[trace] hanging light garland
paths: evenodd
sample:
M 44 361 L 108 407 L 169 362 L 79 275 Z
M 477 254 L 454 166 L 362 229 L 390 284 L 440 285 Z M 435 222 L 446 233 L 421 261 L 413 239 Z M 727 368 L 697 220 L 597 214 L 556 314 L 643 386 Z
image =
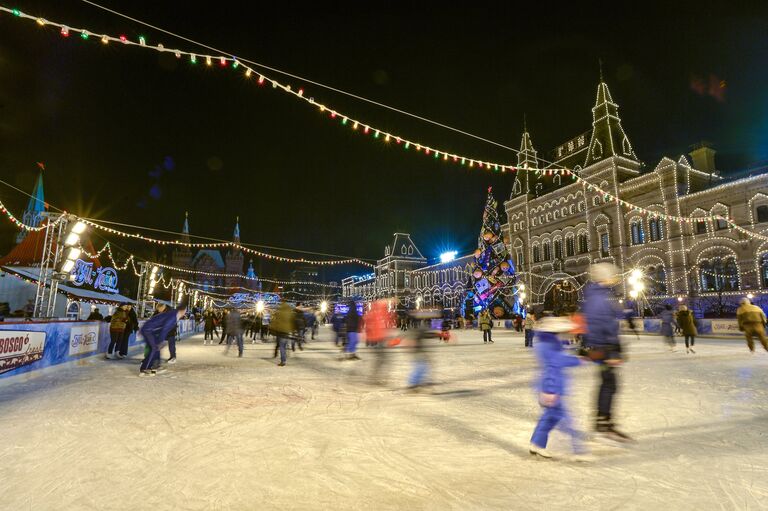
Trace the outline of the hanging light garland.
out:
M 4 213 L 9 220 L 18 228 L 24 230 L 32 232 L 38 232 L 43 230 L 50 226 L 56 226 L 62 219 L 68 215 L 65 211 L 58 217 L 39 226 L 34 226 L 26 224 L 13 215 L 4 204 L 0 200 L 0 212 Z
M 657 218 L 691 225 L 697 219 L 708 218 L 715 221 L 722 220 L 732 228 L 752 238 L 768 241 L 768 236 L 750 231 L 736 224 L 731 219 L 718 215 L 709 215 L 705 217 L 687 217 L 656 212 L 627 202 L 590 183 L 569 168 L 532 168 L 491 161 L 454 153 L 441 148 L 434 148 L 365 123 L 319 102 L 308 96 L 303 88 L 294 88 L 270 78 L 232 56 L 199 54 L 183 50 L 167 48 L 162 44 L 151 45 L 143 35 L 136 42 L 123 35 L 116 37 L 104 34 L 99 36 L 96 32 L 69 26 L 27 14 L 19 10 L 0 6 L 0 12 L 7 12 L 18 18 L 32 20 L 42 27 L 50 26 L 59 29 L 62 37 L 69 37 L 71 33 L 78 33 L 83 40 L 90 40 L 92 34 L 104 44 L 116 43 L 170 53 L 179 59 L 186 58 L 192 66 L 203 59 L 207 66 L 213 67 L 214 62 L 218 63 L 217 67 L 241 71 L 247 79 L 256 76 L 255 83 L 259 85 L 271 84 L 272 88 L 283 91 L 311 105 L 342 125 L 386 143 L 391 143 L 435 159 L 469 167 L 497 171 L 523 171 L 546 175 L 564 175 L 584 184 L 588 190 L 596 192 L 605 201 L 611 201 L 630 210 Z M 339 261 L 315 261 L 282 257 L 263 253 L 231 243 L 211 244 L 189 244 L 178 241 L 165 241 L 146 238 L 140 235 L 124 233 L 98 225 L 93 226 L 116 234 L 161 244 L 173 244 L 194 247 L 201 245 L 209 247 L 236 247 L 258 256 L 283 262 L 325 265 L 356 263 L 372 267 L 375 265 L 355 259 Z
M 233 242 L 197 243 L 187 242 L 179 240 L 161 240 L 149 237 L 136 233 L 129 233 L 101 225 L 88 219 L 78 218 L 88 225 L 106 232 L 124 237 L 136 239 L 160 245 L 169 246 L 182 246 L 190 248 L 234 248 L 255 256 L 280 262 L 327 266 L 332 266 L 348 264 L 357 264 L 369 267 L 374 267 L 374 265 L 357 258 L 351 258 L 335 260 L 323 260 L 319 261 L 303 258 L 292 258 L 265 253 Z

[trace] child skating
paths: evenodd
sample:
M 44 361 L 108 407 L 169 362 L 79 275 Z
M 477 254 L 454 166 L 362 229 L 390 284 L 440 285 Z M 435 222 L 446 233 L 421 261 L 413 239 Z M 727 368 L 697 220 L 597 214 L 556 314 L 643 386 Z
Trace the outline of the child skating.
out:
M 537 322 L 536 341 L 534 346 L 540 372 L 536 387 L 539 403 L 543 411 L 533 433 L 529 450 L 530 454 L 538 458 L 553 458 L 552 454 L 547 449 L 549 434 L 557 426 L 571 437 L 574 461 L 589 461 L 590 457 L 583 447 L 579 437 L 580 433 L 574 429 L 572 419 L 563 399 L 567 393 L 569 380 L 565 369 L 580 365 L 579 358 L 569 354 L 564 350 L 563 345 L 557 334 L 571 332 L 575 326 L 568 318 L 546 317 Z

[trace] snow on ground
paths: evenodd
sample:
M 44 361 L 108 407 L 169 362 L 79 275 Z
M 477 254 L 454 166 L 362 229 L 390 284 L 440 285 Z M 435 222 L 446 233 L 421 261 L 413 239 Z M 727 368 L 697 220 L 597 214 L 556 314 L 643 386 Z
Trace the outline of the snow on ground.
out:
M 14 378 L 0 385 L 0 507 L 4 509 L 184 510 L 349 509 L 389 510 L 558 509 L 763 509 L 768 508 L 768 353 L 749 354 L 742 340 L 699 339 L 695 355 L 667 352 L 658 337 L 627 338 L 631 360 L 622 370 L 617 419 L 621 427 L 639 441 L 631 450 L 591 444 L 597 460 L 589 464 L 531 459 L 526 448 L 539 411 L 531 387 L 536 362 L 518 334 L 495 330 L 495 345 L 483 345 L 479 331 L 461 332 L 457 345 L 436 345 L 431 351 L 436 385 L 427 392 L 412 394 L 403 389 L 411 359 L 406 349 L 391 350 L 390 383 L 384 387 L 369 384 L 367 376 L 373 353 L 362 347 L 361 362 L 339 361 L 325 329 L 320 339 L 289 358 L 288 367 L 276 367 L 271 344 L 247 344 L 244 358 L 236 359 L 236 349 L 225 355 L 221 346 L 203 346 L 199 335 L 179 343 L 179 361 L 168 373 L 151 378 L 138 378 L 137 359 L 111 362 L 98 359 L 31 378 Z M 575 369 L 571 407 L 582 429 L 591 426 L 597 367 L 587 365 Z M 556 431 L 549 446 L 557 453 L 568 454 L 568 441 Z

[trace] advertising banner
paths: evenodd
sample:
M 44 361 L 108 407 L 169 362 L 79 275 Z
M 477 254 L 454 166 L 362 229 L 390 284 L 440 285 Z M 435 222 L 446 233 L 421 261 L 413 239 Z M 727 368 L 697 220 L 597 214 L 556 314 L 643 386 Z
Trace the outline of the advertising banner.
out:
M 42 359 L 44 354 L 46 336 L 45 332 L 9 330 L 0 331 L 0 374 L 24 366 L 28 365 Z
M 69 356 L 71 356 L 94 352 L 98 350 L 99 340 L 99 332 L 100 324 L 95 322 L 79 326 L 72 326 L 69 338 Z
M 725 334 L 740 335 L 741 333 L 738 328 L 738 324 L 737 320 L 716 320 L 712 319 L 711 322 L 711 332 L 714 334 Z

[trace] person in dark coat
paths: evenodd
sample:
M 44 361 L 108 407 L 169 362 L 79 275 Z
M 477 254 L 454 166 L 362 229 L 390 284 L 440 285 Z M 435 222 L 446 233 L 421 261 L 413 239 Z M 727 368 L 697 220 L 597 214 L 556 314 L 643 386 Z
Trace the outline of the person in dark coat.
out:
M 167 338 L 169 333 L 175 328 L 179 320 L 183 317 L 186 312 L 187 302 L 183 301 L 176 310 L 169 310 L 154 316 L 145 322 L 140 330 L 149 349 L 142 362 L 140 368 L 140 376 L 153 375 L 164 370 L 162 369 L 156 370 L 152 368 L 155 362 L 159 361 L 161 344 Z
M 292 351 L 296 352 L 296 347 L 298 344 L 299 349 L 303 351 L 303 344 L 305 341 L 305 336 L 306 326 L 304 312 L 297 306 L 294 310 L 294 318 L 293 316 L 294 325 L 293 329 L 295 333 L 291 340 L 291 347 Z
M 120 343 L 119 352 L 120 357 L 123 358 L 127 356 L 129 343 L 131 335 L 132 335 L 139 330 L 139 321 L 135 310 L 132 304 L 125 304 L 128 315 L 128 320 Z
M 210 338 L 211 344 L 213 344 L 215 330 L 216 318 L 212 310 L 208 310 L 203 314 L 204 322 L 204 346 L 207 342 Z
M 345 349 L 346 356 L 345 359 L 350 360 L 357 360 L 361 359 L 356 355 L 356 350 L 359 338 L 359 333 L 361 330 L 361 317 L 358 312 L 356 303 L 351 300 L 348 304 L 349 309 L 345 319 L 347 342 Z
M 100 311 L 97 307 L 94 307 L 93 309 L 87 318 L 87 320 L 95 320 L 99 321 L 104 319 L 103 316 Z
M 226 315 L 226 328 L 228 340 L 227 341 L 227 352 L 231 344 L 230 338 L 237 342 L 238 350 L 238 357 L 243 357 L 243 352 L 244 348 L 243 343 L 243 327 L 240 313 L 237 309 L 233 309 Z
M 586 321 L 586 332 L 584 336 L 584 344 L 590 357 L 599 365 L 601 382 L 598 394 L 596 429 L 598 433 L 618 442 L 626 442 L 631 441 L 630 437 L 616 429 L 613 420 L 612 411 L 614 399 L 618 386 L 617 372 L 622 363 L 622 348 L 619 336 L 619 320 L 623 314 L 612 299 L 613 293 L 612 289 L 620 280 L 618 268 L 610 263 L 598 263 L 591 266 L 590 275 L 592 282 L 587 285 L 584 293 L 583 314 Z
M 688 309 L 686 305 L 681 305 L 677 314 L 677 324 L 679 327 L 685 340 L 686 350 L 687 353 L 694 353 L 695 338 L 697 335 L 696 321 L 692 311 Z
M 675 320 L 671 305 L 665 304 L 664 308 L 658 317 L 661 319 L 660 335 L 664 337 L 669 347 L 670 351 L 675 351 L 674 328 L 676 328 L 677 324 Z
M 170 356 L 167 363 L 172 364 L 176 364 L 176 349 L 177 327 L 175 324 L 174 326 L 168 333 L 165 339 L 168 343 L 169 353 L 170 351 Z M 171 309 L 163 303 L 158 303 L 158 304 L 152 316 L 153 317 L 166 312 Z M 159 357 L 155 364 L 160 365 Z

